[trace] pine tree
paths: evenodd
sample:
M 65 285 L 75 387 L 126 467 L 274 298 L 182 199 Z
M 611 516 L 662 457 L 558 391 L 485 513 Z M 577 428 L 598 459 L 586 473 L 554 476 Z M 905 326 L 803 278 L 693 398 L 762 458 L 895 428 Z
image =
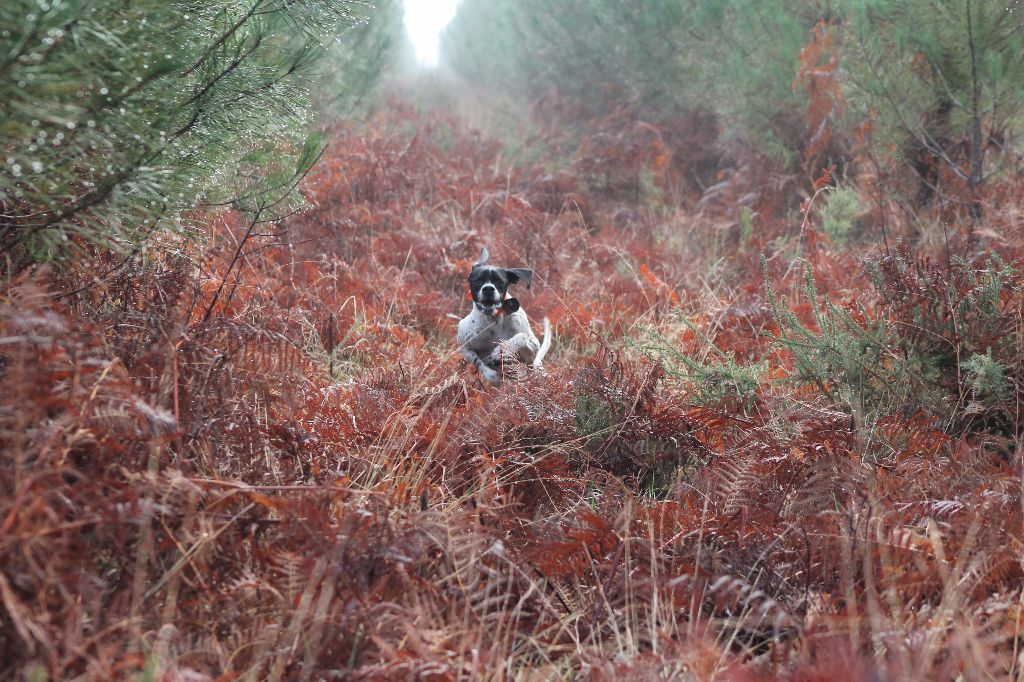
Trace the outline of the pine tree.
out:
M 1020 2 L 996 3 L 984 0 L 851 0 L 847 4 L 850 18 L 846 47 L 853 57 L 846 62 L 851 84 L 850 98 L 863 117 L 873 119 L 879 143 L 884 147 L 895 145 L 920 178 L 919 203 L 924 203 L 937 194 L 966 206 L 975 218 L 981 215 L 981 191 L 990 177 L 1001 172 L 1011 155 L 1005 153 L 1022 130 L 1024 105 L 1024 6 Z M 967 188 L 963 193 L 939 185 L 941 170 L 951 173 Z
M 245 2 L 194 0 L 7 0 L 0 5 L 0 249 L 11 264 L 58 259 L 89 243 L 129 253 L 156 238 L 187 230 L 183 212 L 194 207 L 232 205 L 268 218 L 289 210 L 294 184 L 319 153 L 319 143 L 307 134 L 310 113 L 307 76 L 323 52 L 323 45 L 353 22 L 355 0 L 249 0 Z
M 694 51 L 701 59 L 700 81 L 707 103 L 722 119 L 723 143 L 733 149 L 749 149 L 774 159 L 781 167 L 798 169 L 815 132 L 807 127 L 806 115 L 808 94 L 797 86 L 801 52 L 813 37 L 816 24 L 832 20 L 834 11 L 828 0 L 803 0 L 791 2 L 766 2 L 762 0 L 690 0 L 691 14 L 690 40 L 696 44 Z
M 448 65 L 471 82 L 502 89 L 528 99 L 540 98 L 553 89 L 576 105 L 583 119 L 608 113 L 609 95 L 642 108 L 652 118 L 665 118 L 699 108 L 719 114 L 724 141 L 738 148 L 753 149 L 788 165 L 800 159 L 809 136 L 804 121 L 806 94 L 793 89 L 801 52 L 817 22 L 832 16 L 832 9 L 826 1 L 768 2 L 760 0 L 658 0 L 637 3 L 629 0 L 557 0 L 464 0 L 444 37 L 443 50 Z
M 403 26 L 404 8 L 401 0 L 375 0 L 374 5 L 357 8 L 361 19 L 342 32 L 330 46 L 318 69 L 321 75 L 315 89 L 314 102 L 326 121 L 350 116 L 372 106 L 378 85 L 386 76 L 411 69 L 415 58 Z
M 442 53 L 446 64 L 471 82 L 500 88 L 527 99 L 539 98 L 554 89 L 582 108 L 584 115 L 594 116 L 607 111 L 608 93 L 650 110 L 669 112 L 688 108 L 692 85 L 691 62 L 686 59 L 686 42 L 681 39 L 688 13 L 682 4 L 673 0 L 654 0 L 640 4 L 626 0 L 562 0 L 554 3 L 541 0 L 464 0 L 443 38 Z

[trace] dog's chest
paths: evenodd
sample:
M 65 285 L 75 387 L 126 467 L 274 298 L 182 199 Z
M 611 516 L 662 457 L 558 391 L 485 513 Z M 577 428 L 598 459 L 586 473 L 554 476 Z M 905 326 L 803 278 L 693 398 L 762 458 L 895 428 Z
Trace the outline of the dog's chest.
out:
M 475 311 L 460 322 L 457 339 L 460 345 L 479 354 L 484 357 L 490 354 L 500 342 L 510 338 L 520 332 L 529 329 L 525 313 L 520 310 L 513 314 L 500 316 L 496 319 L 488 317 Z

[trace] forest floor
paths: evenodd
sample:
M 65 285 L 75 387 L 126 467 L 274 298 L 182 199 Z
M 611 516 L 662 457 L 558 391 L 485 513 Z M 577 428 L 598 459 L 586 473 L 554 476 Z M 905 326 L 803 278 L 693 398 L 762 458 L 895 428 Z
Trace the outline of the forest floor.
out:
M 946 679 L 1020 675 L 1022 608 L 1022 467 L 1015 441 L 1018 407 L 1003 398 L 1019 367 L 1023 299 L 1014 263 L 1022 242 L 1020 212 L 1009 198 L 983 239 L 1004 258 L 947 258 L 950 241 L 919 233 L 916 240 L 940 245 L 922 256 L 898 241 L 911 229 L 878 207 L 861 222 L 887 221 L 886 241 L 825 233 L 820 218 L 832 187 L 735 167 L 706 178 L 698 127 L 689 157 L 668 152 L 670 131 L 636 125 L 595 132 L 581 154 L 562 166 L 506 158 L 506 148 L 453 117 L 396 101 L 365 125 L 332 128 L 328 150 L 302 186 L 311 208 L 270 225 L 229 212 L 193 216 L 202 237 L 118 266 L 123 257 L 101 253 L 70 271 L 33 270 L 0 290 L 0 604 L 0 657 L 27 679 L 474 679 Z M 498 265 L 533 268 L 533 287 L 515 292 L 534 322 L 550 318 L 556 338 L 543 370 L 494 388 L 463 363 L 454 340 L 456 321 L 468 312 L 466 276 L 484 245 Z

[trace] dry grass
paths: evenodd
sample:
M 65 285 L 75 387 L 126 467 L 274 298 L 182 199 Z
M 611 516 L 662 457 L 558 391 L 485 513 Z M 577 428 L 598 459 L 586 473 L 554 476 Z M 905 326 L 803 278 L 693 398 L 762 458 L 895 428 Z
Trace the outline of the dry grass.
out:
M 182 255 L 158 254 L 69 300 L 54 301 L 50 292 L 87 279 L 84 273 L 24 273 L 0 291 L 0 652 L 6 674 L 32 679 L 766 679 L 978 679 L 1018 677 L 1022 593 L 1019 428 L 1004 400 L 968 420 L 943 422 L 904 403 L 874 416 L 801 378 L 762 284 L 761 252 L 782 301 L 805 323 L 814 324 L 794 253 L 814 263 L 820 287 L 841 309 L 900 319 L 900 311 L 869 290 L 854 257 L 782 218 L 760 218 L 757 232 L 741 240 L 733 214 L 682 200 L 682 208 L 641 210 L 624 223 L 617 203 L 588 193 L 573 176 L 502 165 L 498 147 L 440 116 L 422 118 L 396 104 L 389 116 L 359 130 L 343 129 L 305 189 L 315 208 L 240 242 L 249 226 L 231 214 L 207 216 L 208 240 Z M 500 261 L 534 267 L 537 286 L 520 294 L 533 319 L 550 316 L 559 335 L 546 372 L 494 390 L 459 363 L 452 339 L 468 266 L 485 243 Z M 1007 285 L 999 318 L 1019 341 L 1020 292 Z M 732 369 L 766 363 L 752 386 L 740 386 Z

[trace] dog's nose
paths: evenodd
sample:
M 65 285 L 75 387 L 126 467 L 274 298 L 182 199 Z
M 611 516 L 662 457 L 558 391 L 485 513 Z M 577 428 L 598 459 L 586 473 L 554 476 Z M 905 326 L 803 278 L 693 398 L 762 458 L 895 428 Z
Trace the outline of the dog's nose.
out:
M 495 286 L 489 283 L 482 286 L 480 290 L 481 297 L 487 297 L 489 298 L 497 295 L 497 290 Z

